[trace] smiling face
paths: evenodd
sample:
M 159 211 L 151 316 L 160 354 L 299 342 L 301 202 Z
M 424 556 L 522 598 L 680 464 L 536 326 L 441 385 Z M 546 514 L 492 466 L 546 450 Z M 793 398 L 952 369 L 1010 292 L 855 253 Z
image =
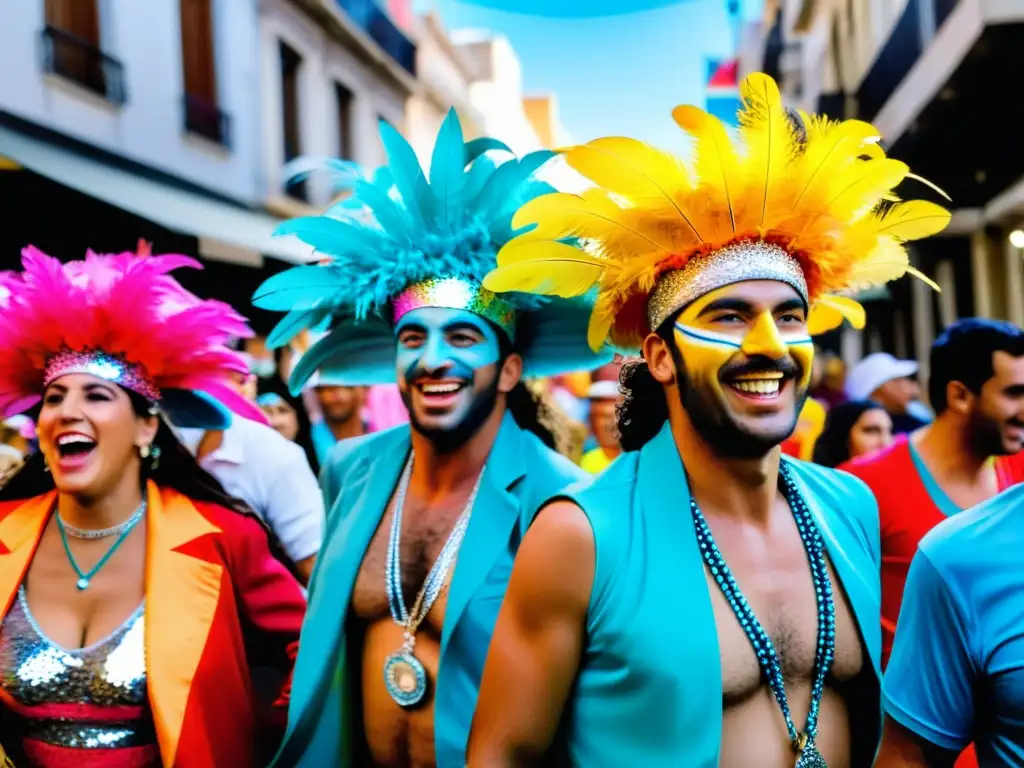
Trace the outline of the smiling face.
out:
M 688 305 L 675 320 L 672 353 L 675 361 L 682 404 L 699 433 L 722 454 L 739 457 L 762 456 L 792 434 L 808 390 L 813 364 L 813 345 L 806 326 L 807 311 L 803 299 L 790 285 L 775 281 L 748 281 L 727 286 L 705 295 Z
M 467 311 L 428 307 L 411 311 L 403 315 L 396 328 L 396 364 L 399 387 L 413 427 L 431 439 L 457 445 L 471 437 L 494 411 L 500 397 L 508 392 L 518 381 L 518 369 L 510 369 L 508 362 L 518 363 L 518 358 L 512 354 L 502 362 L 502 352 L 497 330 L 483 318 Z
M 91 499 L 101 498 L 118 484 L 128 471 L 138 476 L 140 467 L 139 447 L 153 443 L 158 423 L 155 416 L 137 416 L 129 395 L 117 385 L 88 374 L 68 374 L 51 383 L 44 393 L 37 429 L 40 446 L 58 491 Z

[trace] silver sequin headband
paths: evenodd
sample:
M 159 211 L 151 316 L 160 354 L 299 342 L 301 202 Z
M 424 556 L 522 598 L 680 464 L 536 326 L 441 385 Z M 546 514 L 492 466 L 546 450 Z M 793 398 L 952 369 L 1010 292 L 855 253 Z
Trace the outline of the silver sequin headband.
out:
M 798 260 L 782 247 L 760 241 L 751 241 L 732 244 L 707 255 L 692 258 L 681 268 L 667 272 L 660 277 L 648 300 L 647 314 L 650 330 L 655 331 L 673 314 L 696 299 L 710 292 L 734 283 L 755 280 L 776 280 L 792 286 L 804 300 L 808 301 L 808 290 L 805 276 Z

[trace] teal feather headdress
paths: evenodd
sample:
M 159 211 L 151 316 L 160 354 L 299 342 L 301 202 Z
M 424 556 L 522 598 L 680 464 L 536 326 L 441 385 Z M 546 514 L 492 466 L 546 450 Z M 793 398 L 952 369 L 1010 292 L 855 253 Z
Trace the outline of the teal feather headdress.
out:
M 533 175 L 555 154 L 544 149 L 517 159 L 506 145 L 493 138 L 481 138 L 465 142 L 458 118 L 452 109 L 441 127 L 431 157 L 429 181 L 408 142 L 389 123 L 381 122 L 381 137 L 390 163 L 367 179 L 351 164 L 333 160 L 320 163 L 340 189 L 350 189 L 352 195 L 320 216 L 296 218 L 279 226 L 277 235 L 293 235 L 312 247 L 323 262 L 293 268 L 267 280 L 254 295 L 254 304 L 264 309 L 289 312 L 267 340 L 271 346 L 282 346 L 303 330 L 328 323 L 331 331 L 308 351 L 293 374 L 291 384 L 296 389 L 318 368 L 324 380 L 355 385 L 394 381 L 392 324 L 405 312 L 422 306 L 439 306 L 474 311 L 505 331 L 526 363 L 527 375 L 540 376 L 600 366 L 609 355 L 594 355 L 573 335 L 563 334 L 567 325 L 585 330 L 592 302 L 585 299 L 568 300 L 516 293 L 496 295 L 482 287 L 484 277 L 496 267 L 496 252 L 517 234 L 511 223 L 516 210 L 527 201 L 556 190 Z M 499 165 L 486 153 L 493 151 L 513 155 Z M 301 176 L 314 169 L 307 162 L 298 167 Z

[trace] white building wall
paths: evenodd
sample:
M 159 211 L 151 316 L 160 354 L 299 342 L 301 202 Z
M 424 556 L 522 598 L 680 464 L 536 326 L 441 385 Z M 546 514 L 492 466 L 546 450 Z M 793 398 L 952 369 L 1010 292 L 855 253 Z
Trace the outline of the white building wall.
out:
M 378 120 L 383 117 L 400 131 L 405 129 L 405 105 L 407 94 L 399 85 L 368 67 L 305 14 L 286 0 L 261 0 L 260 39 L 263 149 L 262 166 L 262 189 L 268 198 L 281 197 L 284 189 L 282 170 L 284 163 L 283 128 L 281 118 L 281 83 L 279 43 L 283 42 L 303 57 L 299 75 L 299 118 L 302 154 L 317 157 L 338 157 L 340 148 L 335 82 L 341 83 L 352 93 L 351 130 L 352 160 L 365 168 L 375 168 L 384 163 L 385 157 L 379 137 Z M 312 202 L 324 202 L 322 195 Z
M 213 0 L 219 107 L 231 117 L 231 149 L 185 134 L 183 127 L 183 81 L 178 0 L 99 0 L 102 50 L 123 64 L 127 102 L 119 107 L 59 77 L 43 73 L 40 52 L 40 34 L 45 25 L 43 0 L 9 0 L 0 4 L 0 110 L 243 202 L 253 202 L 261 196 L 256 172 L 259 153 L 257 20 L 255 4 L 249 0 Z

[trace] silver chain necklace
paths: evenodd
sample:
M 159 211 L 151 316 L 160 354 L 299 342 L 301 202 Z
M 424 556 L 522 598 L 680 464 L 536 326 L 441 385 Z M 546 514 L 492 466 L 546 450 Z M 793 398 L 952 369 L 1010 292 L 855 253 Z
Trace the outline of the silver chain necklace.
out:
M 407 610 L 402 591 L 400 552 L 401 527 L 406 496 L 411 478 L 412 462 L 411 456 L 404 469 L 396 494 L 395 510 L 390 533 L 386 565 L 386 587 L 390 612 L 393 620 L 404 629 L 404 642 L 401 648 L 386 659 L 384 667 L 385 684 L 389 694 L 400 707 L 413 707 L 421 701 L 426 692 L 427 678 L 425 669 L 414 653 L 416 631 L 428 614 L 444 586 L 448 572 L 461 545 L 484 472 L 480 473 L 466 505 L 456 522 L 437 559 L 430 570 L 416 598 L 411 611 Z
M 146 510 L 146 501 L 144 500 L 129 519 L 112 527 L 101 529 L 92 529 L 80 528 L 67 523 L 60 515 L 59 511 L 57 511 L 61 526 L 66 535 L 73 538 L 87 540 L 96 540 L 118 536 L 135 526 L 141 519 Z

